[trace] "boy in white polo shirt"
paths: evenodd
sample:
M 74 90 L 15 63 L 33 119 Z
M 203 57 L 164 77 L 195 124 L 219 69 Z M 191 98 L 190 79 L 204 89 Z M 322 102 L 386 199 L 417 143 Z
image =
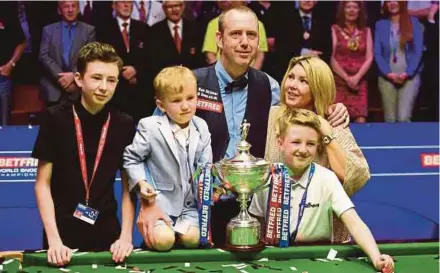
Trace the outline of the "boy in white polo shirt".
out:
M 290 231 L 292 242 L 303 242 L 332 241 L 332 223 L 333 213 L 342 220 L 356 242 L 370 258 L 376 269 L 388 273 L 393 272 L 394 263 L 391 257 L 380 253 L 371 232 L 355 211 L 353 203 L 345 192 L 335 173 L 317 164 L 312 162 L 321 144 L 320 126 L 330 126 L 326 121 L 309 110 L 299 109 L 291 109 L 282 114 L 277 122 L 277 141 L 278 147 L 282 153 L 292 184 L 291 196 Z M 261 218 L 266 217 L 269 189 L 254 195 L 249 211 L 254 215 Z M 300 203 L 303 197 L 306 205 L 301 208 Z

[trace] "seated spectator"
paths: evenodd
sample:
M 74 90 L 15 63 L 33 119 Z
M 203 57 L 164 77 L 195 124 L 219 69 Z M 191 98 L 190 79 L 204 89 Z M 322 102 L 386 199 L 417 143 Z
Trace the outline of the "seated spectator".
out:
M 81 47 L 86 44 L 95 41 L 95 28 L 87 24 L 77 20 L 79 12 L 79 5 L 78 1 L 58 1 L 58 11 L 62 17 L 61 21 L 45 26 L 44 28 L 40 47 L 39 58 L 44 70 L 40 83 L 42 95 L 48 106 L 56 104 L 61 100 L 67 97 L 71 93 L 78 90 L 74 80 L 74 73 L 77 72 L 77 59 L 78 53 Z
M 147 36 L 147 26 L 139 21 L 131 18 L 133 7 L 133 1 L 113 1 L 113 7 L 116 17 L 97 25 L 97 40 L 112 45 L 122 59 L 124 66 L 119 77 L 119 82 L 114 97 L 110 103 L 119 110 L 130 115 L 136 123 L 142 117 L 150 115 L 154 106 L 153 97 L 152 93 L 149 88 L 145 88 L 151 79 L 145 68 L 147 64 L 146 55 L 148 51 L 146 38 Z
M 381 94 L 384 112 L 384 118 L 386 122 L 407 122 L 411 121 L 414 102 L 419 91 L 423 48 L 423 39 L 422 28 L 417 18 L 409 16 L 407 8 L 407 2 L 403 1 L 385 1 L 383 5 L 384 14 L 387 18 L 381 20 L 376 23 L 375 37 L 374 42 L 374 50 L 375 60 L 378 66 L 380 74 L 378 82 L 378 86 Z
M 222 30 L 219 30 L 219 16 L 210 21 L 206 30 L 202 51 L 206 56 L 206 61 L 208 64 L 212 64 L 216 62 L 220 54 L 219 53 L 217 44 L 216 40 L 216 36 L 219 31 L 222 32 Z M 267 39 L 265 29 L 263 24 L 259 20 L 258 23 L 259 40 L 258 49 L 258 53 L 252 66 L 253 68 L 257 69 L 261 69 L 264 61 L 264 55 L 268 50 Z M 245 5 L 246 1 L 231 1 L 231 7 L 237 7 L 235 6 Z
M 371 31 L 366 25 L 366 17 L 364 3 L 360 1 L 340 1 L 337 17 L 337 24 L 332 25 L 332 34 L 333 50 L 331 58 L 331 66 L 335 74 L 336 94 L 336 101 L 343 103 L 348 109 L 351 118 L 356 122 L 362 123 L 365 122 L 368 115 L 368 89 L 366 75 L 373 61 L 373 45 Z
M 284 73 L 284 69 L 288 66 L 289 60 L 293 57 L 301 55 L 310 55 L 318 57 L 329 63 L 331 51 L 331 35 L 330 22 L 319 14 L 315 14 L 316 1 L 299 1 L 299 9 L 296 11 L 293 7 L 284 11 L 279 15 L 283 18 L 278 21 L 282 24 L 277 26 L 277 32 L 275 36 L 278 65 L 278 76 L 277 80 L 281 80 Z
M 332 227 L 333 214 L 341 219 L 355 241 L 368 256 L 376 269 L 384 273 L 393 273 L 394 263 L 390 256 L 381 254 L 371 232 L 358 215 L 351 200 L 342 187 L 335 173 L 312 161 L 324 141 L 321 127 L 326 126 L 330 131 L 332 126 L 321 124 L 322 119 L 312 112 L 304 109 L 291 109 L 277 120 L 277 147 L 282 154 L 289 174 L 287 178 L 291 183 L 289 228 L 290 243 L 294 244 L 304 242 L 308 243 L 325 241 L 330 242 L 332 238 Z M 274 208 L 269 201 L 269 188 L 254 195 L 249 211 L 261 219 L 268 216 L 269 207 Z M 309 203 L 317 206 L 308 207 Z
M 11 74 L 22 54 L 25 46 L 25 37 L 21 28 L 17 13 L 10 13 L 11 10 L 7 7 L 12 3 L 2 2 L 0 4 L 0 78 L 0 126 L 7 125 L 9 113 L 9 99 L 12 88 Z
M 151 63 L 155 66 L 153 75 L 156 75 L 159 71 L 168 66 L 181 65 L 193 69 L 200 67 L 200 44 L 197 38 L 198 29 L 195 22 L 182 18 L 186 3 L 182 0 L 178 1 L 170 1 L 168 0 L 163 2 L 163 9 L 167 18 L 157 23 L 152 27 L 150 36 L 155 38 L 151 40 L 152 59 Z

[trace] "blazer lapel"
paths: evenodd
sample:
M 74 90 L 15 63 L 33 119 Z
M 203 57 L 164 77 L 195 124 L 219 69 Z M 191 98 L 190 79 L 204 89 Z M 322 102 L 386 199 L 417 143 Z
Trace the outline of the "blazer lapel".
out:
M 55 45 L 59 45 L 57 55 L 56 53 L 57 63 L 58 65 L 62 66 L 63 62 L 63 51 L 62 36 L 61 21 L 55 25 L 55 32 L 53 38 L 54 39 L 53 41 Z
M 72 68 L 76 67 L 77 55 L 78 51 L 79 52 L 82 41 L 81 37 L 83 37 L 83 32 L 84 30 L 81 24 L 82 23 L 78 21 L 75 30 L 75 37 L 72 44 L 71 50 L 69 56 L 70 63 L 70 67 Z
M 180 162 L 179 159 L 177 147 L 177 144 L 172 133 L 170 125 L 168 118 L 166 114 L 164 114 L 164 115 L 160 117 L 160 126 L 158 127 L 165 140 L 171 151 L 178 163 Z
M 192 120 L 191 120 L 190 124 L 189 137 L 189 160 L 191 164 L 193 164 L 195 157 L 196 150 L 199 142 L 200 134 L 197 128 Z M 193 170 L 190 171 L 193 172 Z

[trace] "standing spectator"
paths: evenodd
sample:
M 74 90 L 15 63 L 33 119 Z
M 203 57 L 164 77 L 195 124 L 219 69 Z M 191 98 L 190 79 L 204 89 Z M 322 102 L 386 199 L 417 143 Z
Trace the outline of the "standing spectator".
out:
M 134 0 L 133 3 L 134 7 L 131 16 L 131 18 L 139 21 L 146 24 L 150 27 L 162 20 L 165 19 L 165 14 L 162 8 L 162 4 L 158 1 L 154 0 Z
M 277 80 L 281 80 L 285 69 L 288 65 L 290 58 L 301 55 L 310 55 L 319 57 L 329 64 L 331 52 L 331 34 L 330 23 L 323 17 L 315 13 L 315 6 L 317 1 L 299 1 L 299 9 L 287 8 L 279 15 L 283 18 L 278 21 L 282 24 L 277 27 L 277 32 L 275 36 L 278 65 L 279 71 Z
M 200 67 L 198 61 L 200 61 L 200 43 L 197 39 L 197 28 L 195 22 L 182 18 L 183 12 L 185 8 L 185 2 L 181 0 L 179 1 L 163 1 L 163 9 L 166 15 L 166 19 L 159 22 L 152 27 L 151 34 L 150 36 L 155 38 L 151 41 L 152 59 L 152 64 L 155 66 L 153 75 L 155 75 L 164 68 L 169 66 L 182 65 L 191 69 L 194 69 Z
M 368 114 L 368 105 L 367 101 L 368 95 L 368 89 L 366 75 L 373 61 L 373 48 L 371 31 L 367 26 L 364 3 L 360 1 L 340 1 L 337 16 L 337 24 L 332 25 L 333 51 L 331 58 L 331 66 L 335 75 L 335 82 L 337 91 L 336 96 L 336 101 L 343 103 L 348 109 L 351 118 L 360 123 L 364 123 Z
M 79 0 L 80 15 L 79 18 L 82 21 L 88 24 L 95 26 L 100 20 L 107 19 L 112 16 L 112 1 L 103 1 L 83 0 Z
M 58 103 L 59 101 L 78 89 L 74 81 L 74 73 L 77 72 L 77 56 L 81 47 L 86 44 L 95 41 L 95 28 L 82 22 L 77 21 L 79 10 L 79 5 L 78 1 L 60 1 L 58 4 L 58 11 L 62 17 L 61 21 L 45 26 L 43 32 L 39 55 L 39 60 L 44 68 L 43 75 L 40 81 L 41 89 L 43 98 L 49 106 Z
M 97 40 L 112 45 L 116 50 L 119 56 L 122 58 L 124 65 L 114 97 L 110 103 L 119 110 L 128 114 L 137 122 L 140 118 L 151 114 L 153 107 L 153 95 L 142 88 L 147 83 L 150 76 L 145 72 L 147 47 L 146 40 L 147 30 L 147 26 L 139 21 L 131 18 L 133 7 L 133 1 L 114 1 L 113 6 L 116 16 L 109 21 L 101 23 L 97 26 Z
M 0 76 L 0 126 L 7 125 L 9 110 L 9 99 L 12 87 L 11 74 L 23 51 L 25 46 L 25 38 L 18 19 L 17 13 L 9 13 L 10 9 L 6 7 L 11 3 L 1 2 L 0 5 Z
M 385 1 L 383 5 L 384 15 L 388 18 L 378 21 L 376 24 L 374 47 L 375 60 L 378 66 L 380 74 L 378 82 L 379 89 L 381 94 L 384 111 L 384 118 L 386 122 L 407 122 L 411 121 L 413 106 L 419 90 L 423 48 L 423 39 L 422 28 L 417 18 L 408 16 L 407 1 Z

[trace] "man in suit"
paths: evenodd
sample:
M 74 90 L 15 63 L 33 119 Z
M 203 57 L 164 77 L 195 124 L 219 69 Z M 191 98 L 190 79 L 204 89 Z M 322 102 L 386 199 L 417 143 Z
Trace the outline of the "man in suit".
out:
M 134 7 L 131 16 L 132 19 L 138 20 L 143 23 L 144 23 L 150 27 L 154 25 L 165 18 L 165 15 L 162 8 L 162 4 L 158 1 L 154 0 L 133 0 Z
M 118 86 L 111 104 L 118 109 L 130 115 L 136 122 L 142 117 L 150 115 L 154 106 L 153 95 L 146 92 L 142 86 L 146 86 L 145 83 L 151 81 L 151 76 L 145 71 L 146 63 L 146 36 L 147 30 L 145 25 L 139 21 L 130 18 L 133 8 L 133 1 L 113 1 L 113 7 L 116 17 L 97 25 L 97 40 L 112 45 L 122 59 L 124 64 L 119 80 Z
M 185 1 L 164 1 L 162 6 L 167 18 L 156 24 L 152 28 L 151 35 L 154 39 L 151 47 L 154 52 L 152 55 L 155 75 L 156 74 L 165 67 L 176 65 L 182 65 L 192 69 L 199 67 L 200 61 L 200 41 L 198 41 L 197 33 L 197 29 L 194 21 L 190 21 L 183 18 L 182 17 L 185 7 Z
M 275 38 L 275 44 L 278 63 L 278 71 L 277 79 L 281 81 L 289 62 L 292 57 L 302 55 L 311 55 L 319 57 L 328 63 L 329 62 L 332 46 L 330 23 L 319 14 L 315 14 L 314 9 L 317 1 L 299 1 L 299 5 L 298 9 L 294 9 L 294 5 L 289 2 L 282 3 L 283 8 L 280 14 L 283 20 L 279 20 L 280 24 L 276 29 Z M 286 33 L 286 29 L 292 30 Z
M 79 10 L 79 5 L 77 1 L 60 1 L 58 4 L 58 11 L 62 18 L 62 20 L 44 27 L 41 42 L 39 56 L 39 60 L 44 68 L 43 75 L 40 81 L 41 89 L 43 98 L 49 106 L 56 104 L 67 96 L 78 89 L 74 81 L 74 73 L 77 72 L 77 56 L 81 47 L 86 44 L 95 41 L 95 30 L 93 26 L 77 21 Z
M 79 0 L 79 4 L 80 12 L 79 20 L 91 25 L 95 26 L 100 21 L 104 19 L 108 19 L 112 17 L 112 1 L 99 1 L 83 0 Z

